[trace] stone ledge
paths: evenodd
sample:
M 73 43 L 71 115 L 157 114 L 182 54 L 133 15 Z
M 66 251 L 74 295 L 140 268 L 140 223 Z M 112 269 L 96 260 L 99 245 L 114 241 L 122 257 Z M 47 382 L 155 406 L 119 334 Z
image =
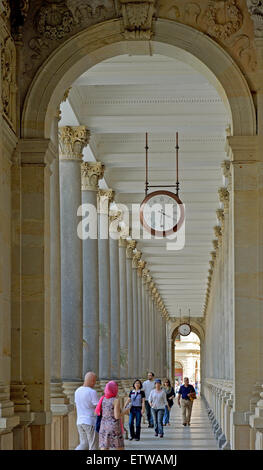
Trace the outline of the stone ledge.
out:
M 51 409 L 53 417 L 54 416 L 63 416 L 67 415 L 71 412 L 74 411 L 74 405 L 72 404 L 51 404 Z
M 0 418 L 0 433 L 1 431 L 2 430 L 9 430 L 15 427 L 19 424 L 20 420 L 19 416 L 12 416 L 8 417 Z
M 50 411 L 43 412 L 45 411 L 41 412 L 34 412 L 34 421 L 32 422 L 32 426 L 39 425 L 44 425 L 51 424 L 52 420 L 52 412 Z

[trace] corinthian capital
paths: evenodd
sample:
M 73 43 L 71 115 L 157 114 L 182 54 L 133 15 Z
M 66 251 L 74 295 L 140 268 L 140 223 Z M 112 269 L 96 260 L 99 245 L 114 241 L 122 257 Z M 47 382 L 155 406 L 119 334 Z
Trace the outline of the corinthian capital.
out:
M 132 262 L 132 266 L 135 270 L 136 269 L 138 268 L 138 264 L 140 259 L 142 255 L 141 251 L 138 251 L 133 254 Z
M 90 131 L 84 126 L 65 126 L 59 128 L 59 156 L 61 160 L 82 160 L 84 147 L 88 145 L 90 135 Z
M 231 174 L 230 169 L 230 160 L 224 160 L 221 164 L 221 166 L 223 174 L 226 178 L 230 178 Z
M 229 191 L 224 187 L 220 187 L 218 191 L 220 202 L 222 202 L 224 205 L 224 209 L 227 210 L 228 210 L 229 206 Z
M 98 212 L 100 213 L 109 214 L 109 205 L 113 200 L 115 192 L 111 189 L 106 189 L 108 190 L 103 189 L 99 189 L 97 194 Z
M 261 0 L 247 0 L 247 4 L 248 10 L 251 16 L 254 26 L 255 36 L 258 37 L 263 37 L 263 1 Z
M 127 240 L 126 256 L 128 259 L 132 259 L 133 255 L 133 251 L 136 247 L 137 242 L 134 240 Z
M 144 268 L 146 264 L 147 263 L 143 260 L 140 260 L 138 263 L 138 270 L 137 272 L 139 277 L 142 277 Z
M 98 191 L 98 181 L 103 178 L 104 172 L 104 165 L 100 162 L 83 162 L 81 166 L 82 188 L 82 190 Z

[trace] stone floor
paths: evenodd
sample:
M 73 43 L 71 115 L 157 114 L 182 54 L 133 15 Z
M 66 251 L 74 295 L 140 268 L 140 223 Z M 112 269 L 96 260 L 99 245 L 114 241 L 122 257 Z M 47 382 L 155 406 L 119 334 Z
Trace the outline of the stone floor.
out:
M 181 411 L 176 401 L 172 409 L 170 420 L 171 425 L 164 427 L 164 438 L 162 439 L 155 437 L 153 429 L 148 429 L 147 424 L 142 424 L 141 440 L 138 442 L 125 440 L 125 448 L 128 450 L 207 450 L 218 450 L 217 443 L 213 433 L 209 418 L 208 418 L 205 405 L 201 398 L 194 401 L 191 423 L 191 427 L 185 427 L 181 425 Z

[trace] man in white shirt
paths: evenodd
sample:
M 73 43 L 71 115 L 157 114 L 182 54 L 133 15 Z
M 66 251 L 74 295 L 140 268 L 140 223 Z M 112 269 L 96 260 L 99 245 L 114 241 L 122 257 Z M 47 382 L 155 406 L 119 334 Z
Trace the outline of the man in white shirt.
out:
M 96 390 L 94 388 L 96 381 L 96 375 L 92 372 L 88 372 L 85 376 L 84 382 L 83 386 L 80 386 L 75 392 L 75 400 L 77 412 L 77 426 L 79 434 L 80 439 L 80 443 L 75 450 L 99 450 L 99 435 L 95 429 L 96 420 L 96 416 L 94 412 L 97 405 L 99 401 Z
M 148 372 L 148 380 L 144 381 L 143 384 L 143 389 L 145 393 L 145 406 L 147 415 L 148 425 L 149 428 L 153 428 L 154 426 L 153 419 L 151 411 L 151 407 L 149 403 L 149 397 L 151 392 L 154 388 L 155 387 L 154 382 L 154 373 L 152 372 Z

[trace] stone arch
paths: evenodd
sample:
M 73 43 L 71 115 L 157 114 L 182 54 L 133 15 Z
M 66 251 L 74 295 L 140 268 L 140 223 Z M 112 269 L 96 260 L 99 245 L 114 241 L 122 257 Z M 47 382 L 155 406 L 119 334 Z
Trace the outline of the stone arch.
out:
M 30 138 L 41 139 L 50 137 L 51 123 L 56 111 L 57 107 L 61 101 L 65 91 L 74 81 L 80 75 L 94 65 L 108 58 L 128 53 L 135 54 L 147 54 L 156 53 L 180 59 L 194 66 L 212 82 L 223 98 L 229 112 L 233 135 L 256 135 L 256 116 L 252 97 L 247 83 L 239 68 L 225 50 L 209 37 L 191 27 L 167 19 L 158 19 L 155 23 L 154 33 L 151 41 L 127 41 L 123 39 L 121 21 L 117 19 L 104 22 L 93 26 L 81 32 L 69 39 L 52 53 L 41 67 L 32 82 L 26 97 L 22 114 L 22 121 L 21 130 L 22 138 Z
M 174 383 L 174 371 L 175 367 L 174 366 L 175 362 L 174 353 L 174 347 L 175 339 L 178 333 L 178 329 L 180 324 L 180 319 L 177 319 L 171 326 L 169 330 L 169 335 L 170 335 L 169 339 L 169 343 L 171 348 L 171 376 Z M 204 328 L 203 327 L 198 321 L 193 318 L 191 318 L 191 330 L 199 337 L 200 341 L 200 360 L 201 358 L 200 367 L 200 372 L 201 374 L 202 362 L 202 350 L 204 342 L 205 336 Z

